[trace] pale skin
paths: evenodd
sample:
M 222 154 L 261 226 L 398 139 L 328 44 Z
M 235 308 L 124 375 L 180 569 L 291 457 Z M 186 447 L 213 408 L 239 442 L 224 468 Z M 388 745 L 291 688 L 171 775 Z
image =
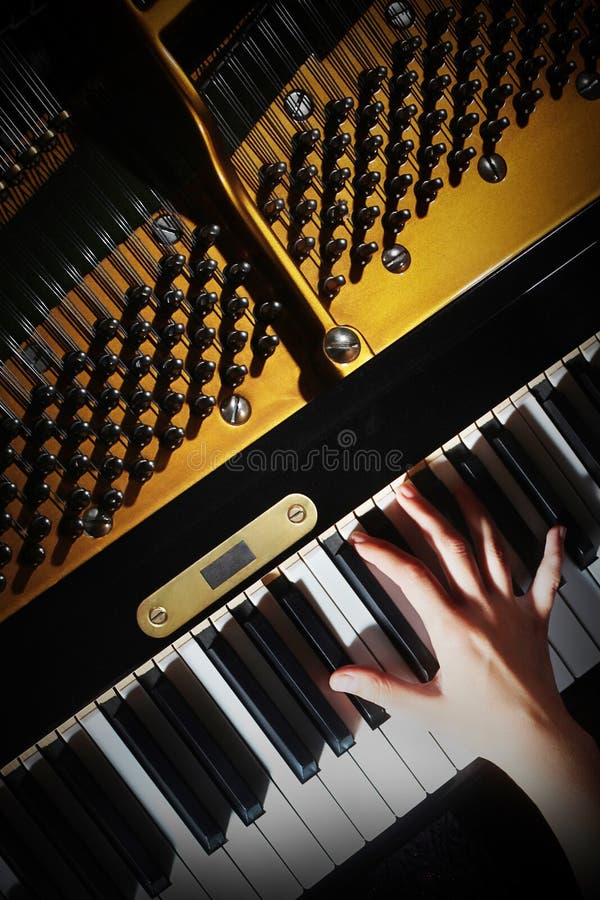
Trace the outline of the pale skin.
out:
M 547 639 L 549 618 L 560 581 L 563 558 L 564 531 L 558 525 L 548 531 L 543 558 L 527 593 L 515 597 L 507 547 L 492 519 L 466 485 L 454 492 L 471 536 L 472 546 L 427 502 L 407 480 L 397 489 L 397 500 L 436 553 L 444 576 L 441 580 L 418 559 L 385 542 L 355 531 L 351 539 L 358 553 L 398 584 L 421 618 L 433 644 L 441 668 L 429 684 L 413 684 L 388 673 L 355 666 L 341 668 L 331 675 L 330 687 L 378 703 L 391 712 L 402 710 L 432 732 L 454 733 L 472 753 L 501 767 L 538 807 L 563 847 L 584 898 L 600 897 L 600 747 L 571 717 L 557 688 L 551 666 Z

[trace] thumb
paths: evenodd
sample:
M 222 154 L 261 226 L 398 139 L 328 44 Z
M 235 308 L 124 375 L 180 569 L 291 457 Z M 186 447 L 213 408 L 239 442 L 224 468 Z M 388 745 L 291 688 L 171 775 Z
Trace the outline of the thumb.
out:
M 334 690 L 352 694 L 383 707 L 389 712 L 395 711 L 416 714 L 424 711 L 423 707 L 434 698 L 431 692 L 432 682 L 426 685 L 409 683 L 391 674 L 371 668 L 356 666 L 345 666 L 332 673 L 329 680 L 330 687 Z

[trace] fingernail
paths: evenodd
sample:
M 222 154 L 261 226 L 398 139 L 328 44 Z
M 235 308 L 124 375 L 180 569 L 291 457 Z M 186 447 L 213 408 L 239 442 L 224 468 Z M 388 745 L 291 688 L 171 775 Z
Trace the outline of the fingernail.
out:
M 406 481 L 400 485 L 398 489 L 401 494 L 405 497 L 411 499 L 416 497 L 416 491 L 413 485 L 408 481 Z
M 348 672 L 336 672 L 331 675 L 329 683 L 333 690 L 345 692 L 352 692 L 352 689 L 356 683 L 355 676 Z
M 562 542 L 564 543 L 565 538 L 567 530 L 566 526 L 560 526 L 559 531 L 560 537 Z
M 365 533 L 358 530 L 353 532 L 349 537 L 349 541 L 354 544 L 362 543 L 369 540 L 369 536 Z

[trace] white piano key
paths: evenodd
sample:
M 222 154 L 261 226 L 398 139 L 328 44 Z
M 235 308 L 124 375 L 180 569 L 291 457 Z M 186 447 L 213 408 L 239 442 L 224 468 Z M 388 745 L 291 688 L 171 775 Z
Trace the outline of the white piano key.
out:
M 222 827 L 226 836 L 226 844 L 210 856 L 224 855 L 230 858 L 261 897 L 276 900 L 284 896 L 296 897 L 298 885 L 291 879 L 281 860 L 263 834 L 253 824 L 246 826 L 232 810 L 205 772 L 146 693 L 133 683 L 122 692 L 146 726 L 166 752 L 171 762 L 176 765 L 188 784 L 192 786 L 205 807 Z M 291 894 L 275 893 L 276 890 L 285 889 L 294 888 Z M 241 890 L 233 885 L 230 890 Z
M 321 776 L 326 771 L 328 788 L 365 840 L 370 840 L 394 822 L 395 818 L 392 812 L 358 764 L 355 754 L 356 745 L 339 757 L 330 752 L 320 757 Z M 297 631 L 266 588 L 262 585 L 247 594 L 267 618 L 302 664 L 311 678 L 343 721 L 350 727 L 355 740 L 360 740 L 356 719 L 363 721 L 346 698 L 328 687 L 328 673 Z M 350 726 L 349 717 L 355 726 Z
M 66 820 L 93 857 L 97 860 L 98 866 L 105 874 L 108 881 L 113 881 L 115 896 L 129 897 L 133 900 L 150 900 L 147 892 L 133 879 L 132 875 L 105 836 L 92 821 L 79 802 L 46 761 L 37 750 L 24 761 L 24 766 L 34 777 L 48 797 L 50 802 Z
M 203 876 L 208 855 L 197 843 L 169 803 L 98 708 L 93 708 L 80 717 L 80 723 L 128 785 L 163 832 L 175 851 L 169 876 L 172 885 L 170 889 L 178 900 L 186 900 L 190 897 L 196 897 L 200 900 L 209 900 L 210 895 L 205 888 Z M 211 882 L 210 874 L 207 880 Z
M 393 742 L 395 747 L 402 747 L 402 757 L 408 766 L 428 792 L 432 793 L 456 774 L 456 767 L 431 734 L 408 716 L 395 715 L 392 726 L 397 738 Z M 420 617 L 411 605 L 399 586 L 372 564 L 367 562 L 367 567 L 371 572 L 430 649 L 435 655 L 435 649 Z M 361 529 L 358 520 L 353 516 L 347 516 L 339 530 L 343 537 L 347 537 L 356 529 Z M 417 680 L 411 676 L 410 679 L 413 683 Z
M 282 836 L 285 842 L 282 816 L 277 814 L 277 799 L 280 806 L 288 806 L 273 785 L 269 783 L 267 774 L 256 760 L 256 768 L 253 767 L 249 749 L 242 745 L 241 737 L 219 720 L 211 719 L 214 726 L 211 730 L 229 754 L 231 760 L 254 790 L 257 796 L 264 804 L 265 812 L 249 826 L 245 826 L 238 818 L 239 826 L 231 820 L 227 829 L 228 843 L 226 847 L 230 853 L 234 828 L 236 841 L 235 860 L 254 886 L 262 898 L 293 900 L 302 892 L 302 888 L 276 847 Z M 207 711 L 198 695 L 202 689 L 188 667 L 174 650 L 159 659 L 157 665 L 174 684 L 191 707 L 202 718 L 206 717 Z M 242 857 L 246 855 L 252 856 L 246 863 Z M 286 842 L 284 849 L 289 849 Z
M 292 697 L 244 633 L 237 621 L 230 614 L 219 617 L 217 625 L 236 652 L 269 695 L 315 757 L 319 766 L 319 773 L 300 786 L 300 791 L 304 796 L 306 803 L 310 794 L 319 814 L 319 839 L 327 832 L 327 852 L 338 866 L 365 844 L 359 833 L 332 794 L 329 783 L 332 763 L 338 760 Z
M 600 651 L 563 599 L 560 592 L 556 595 L 549 622 L 549 639 L 569 669 L 576 678 L 584 674 L 600 661 Z
M 274 837 L 272 843 L 304 887 L 310 887 L 334 869 L 333 859 L 325 852 L 330 837 L 319 818 L 319 802 L 324 791 L 322 784 L 311 778 L 306 784 L 301 785 L 260 728 L 195 640 L 191 639 L 178 645 L 176 649 L 202 684 L 245 740 L 267 771 L 275 788 L 287 799 L 289 806 L 285 807 L 273 802 L 275 789 L 268 804 L 269 796 L 264 801 L 265 815 L 256 822 L 262 828 L 261 820 L 269 815 L 272 823 L 275 819 L 280 826 L 279 841 Z M 316 783 L 316 789 L 309 787 Z
M 32 879 L 32 887 L 42 895 L 46 884 L 56 892 L 56 896 L 70 900 L 91 900 L 90 894 L 35 821 L 23 807 L 6 785 L 0 781 L 0 810 L 21 843 L 25 845 L 30 854 L 26 864 L 21 861 L 27 868 L 23 875 Z
M 567 687 L 575 681 L 574 677 L 569 671 L 564 663 L 551 645 L 549 645 L 550 659 L 555 680 L 557 687 L 560 692 L 564 691 Z

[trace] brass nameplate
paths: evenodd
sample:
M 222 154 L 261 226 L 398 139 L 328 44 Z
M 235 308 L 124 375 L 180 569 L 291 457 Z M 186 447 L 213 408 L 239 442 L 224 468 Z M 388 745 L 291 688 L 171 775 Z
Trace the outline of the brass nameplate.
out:
M 311 499 L 301 494 L 289 494 L 209 552 L 143 601 L 137 609 L 137 621 L 142 631 L 152 637 L 161 638 L 169 635 L 212 605 L 223 596 L 310 532 L 317 521 L 317 509 Z

